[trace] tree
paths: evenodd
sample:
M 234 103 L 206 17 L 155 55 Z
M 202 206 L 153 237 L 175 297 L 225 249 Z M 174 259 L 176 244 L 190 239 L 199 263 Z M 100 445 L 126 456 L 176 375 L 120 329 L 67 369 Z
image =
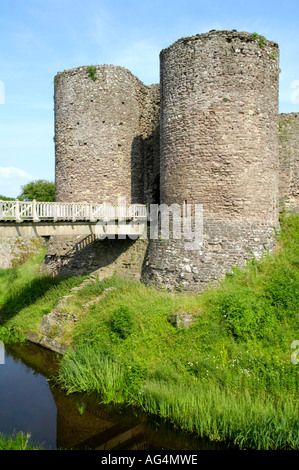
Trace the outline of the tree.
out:
M 4 196 L 0 195 L 0 200 L 3 201 L 7 201 L 14 200 L 14 198 Z
M 29 201 L 33 200 L 45 202 L 51 202 L 55 201 L 55 183 L 40 179 L 38 180 L 29 182 L 21 188 L 22 190 L 21 194 L 18 197 L 19 200 Z

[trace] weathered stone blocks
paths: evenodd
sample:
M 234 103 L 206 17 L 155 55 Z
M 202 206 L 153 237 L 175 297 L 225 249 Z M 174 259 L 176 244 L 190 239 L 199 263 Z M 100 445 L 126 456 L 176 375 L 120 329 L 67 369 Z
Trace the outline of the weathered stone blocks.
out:
M 279 192 L 280 202 L 282 206 L 289 210 L 299 211 L 299 113 L 284 113 L 279 115 Z
M 248 33 L 233 31 L 213 31 L 206 34 L 181 39 L 160 53 L 161 74 L 161 91 L 160 180 L 161 202 L 166 204 L 195 205 L 200 203 L 203 207 L 203 245 L 201 250 L 185 250 L 185 237 L 180 240 L 150 240 L 143 278 L 146 283 L 188 289 L 200 290 L 221 278 L 235 265 L 242 265 L 253 256 L 260 257 L 265 250 L 271 250 L 275 244 L 274 227 L 278 227 L 278 105 L 279 53 L 277 44 Z
M 147 152 L 146 165 L 152 169 L 156 164 L 152 161 L 159 156 L 154 143 L 150 146 L 159 121 L 159 96 L 157 86 L 146 86 L 127 70 L 122 67 L 103 65 L 92 68 L 84 66 L 58 73 L 54 79 L 55 89 L 55 121 L 56 201 L 71 202 L 86 202 L 118 204 L 118 197 L 125 198 L 127 203 L 144 203 L 144 166 L 144 139 L 147 143 Z
M 22 264 L 28 260 L 43 248 L 45 248 L 47 244 L 47 240 L 41 237 L 0 237 L 0 268 L 5 269 L 17 266 Z
M 52 236 L 49 241 L 47 253 L 43 264 L 41 270 L 55 276 L 60 276 L 76 274 L 79 275 L 92 274 L 102 278 L 116 275 L 120 277 L 140 281 L 144 258 L 148 243 L 147 240 L 111 239 L 98 240 L 95 236 L 90 236 L 84 237 Z
M 161 68 L 161 202 L 167 204 L 188 202 L 203 204 L 206 214 L 214 216 L 277 222 L 278 155 L 278 139 L 277 130 L 278 110 L 279 56 L 277 44 L 265 40 L 262 47 L 252 34 L 226 31 L 213 31 L 206 34 L 181 39 L 160 53 Z

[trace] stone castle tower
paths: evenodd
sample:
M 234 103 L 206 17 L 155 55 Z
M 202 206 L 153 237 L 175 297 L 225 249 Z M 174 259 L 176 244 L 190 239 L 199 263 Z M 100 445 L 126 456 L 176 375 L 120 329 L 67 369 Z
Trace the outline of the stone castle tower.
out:
M 279 53 L 278 45 L 254 34 L 234 31 L 210 31 L 209 33 L 181 39 L 160 53 L 160 85 L 146 86 L 124 68 L 113 66 L 82 67 L 58 73 L 55 79 L 55 124 L 56 200 L 66 202 L 117 203 L 119 197 L 125 197 L 127 203 L 159 204 L 187 206 L 201 205 L 203 209 L 203 244 L 200 250 L 187 250 L 184 236 L 179 239 L 149 239 L 142 263 L 142 280 L 148 284 L 199 290 L 223 277 L 235 265 L 243 265 L 252 255 L 259 257 L 266 250 L 272 250 L 275 244 L 274 228 L 278 226 L 279 196 L 286 191 L 291 207 L 297 206 L 298 197 L 298 119 L 283 119 L 278 127 Z M 286 134 L 296 143 L 290 146 Z M 283 176 L 279 181 L 279 161 Z
M 128 71 L 120 66 L 82 67 L 57 74 L 55 78 L 55 145 L 56 167 L 55 178 L 56 200 L 66 202 L 87 202 L 117 204 L 119 196 L 125 198 L 128 204 L 150 202 L 150 197 L 154 184 L 151 180 L 145 180 L 144 173 L 152 175 L 154 168 L 147 168 L 152 162 L 143 157 L 146 142 L 154 139 L 153 135 L 159 122 L 159 85 L 146 86 Z

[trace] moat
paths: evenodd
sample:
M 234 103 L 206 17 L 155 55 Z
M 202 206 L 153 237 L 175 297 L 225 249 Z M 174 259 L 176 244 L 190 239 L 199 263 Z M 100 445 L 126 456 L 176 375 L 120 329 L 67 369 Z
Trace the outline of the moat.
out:
M 58 363 L 58 357 L 49 351 L 31 343 L 14 345 L 5 344 L 4 364 L 0 364 L 0 432 L 9 435 L 20 432 L 31 435 L 30 442 L 49 450 L 65 449 L 97 450 L 203 450 L 224 449 L 221 445 L 207 442 L 173 429 L 166 423 L 127 407 L 101 404 L 99 397 L 95 397 L 83 395 L 67 395 L 53 384 L 51 378 L 57 373 Z

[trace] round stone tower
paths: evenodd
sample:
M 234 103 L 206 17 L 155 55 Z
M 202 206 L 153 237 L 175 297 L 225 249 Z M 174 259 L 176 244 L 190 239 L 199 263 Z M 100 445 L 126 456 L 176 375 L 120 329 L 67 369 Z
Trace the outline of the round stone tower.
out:
M 125 197 L 127 203 L 143 203 L 143 169 L 142 140 L 140 136 L 140 118 L 146 94 L 146 88 L 137 78 L 124 68 L 115 66 L 99 65 L 101 66 L 85 66 L 58 73 L 54 79 L 55 91 L 55 151 L 56 169 L 55 173 L 56 191 L 56 201 L 71 202 L 118 203 L 118 197 Z
M 273 227 L 278 225 L 278 112 L 279 56 L 278 45 L 256 34 L 233 31 L 213 31 L 209 33 L 181 39 L 160 53 L 161 94 L 160 183 L 161 202 L 169 206 L 179 204 L 183 213 L 188 205 L 194 215 L 196 206 L 202 206 L 201 218 L 202 243 L 198 249 L 187 248 L 185 233 L 182 229 L 182 238 L 165 240 L 160 237 L 150 241 L 144 276 L 147 283 L 200 290 L 210 282 L 217 281 L 236 264 L 242 264 L 253 255 L 258 257 L 267 249 L 271 250 L 275 243 Z

